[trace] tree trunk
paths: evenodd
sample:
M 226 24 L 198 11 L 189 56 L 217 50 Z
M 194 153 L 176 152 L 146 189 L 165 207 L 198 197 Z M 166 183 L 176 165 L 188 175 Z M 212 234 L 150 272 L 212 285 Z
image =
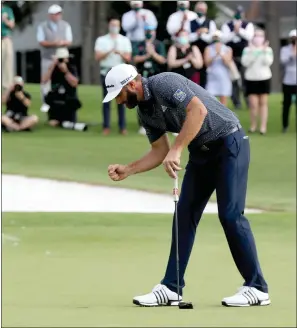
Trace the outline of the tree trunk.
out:
M 266 1 L 265 4 L 266 20 L 265 25 L 266 23 L 266 36 L 270 43 L 270 47 L 273 49 L 274 55 L 274 61 L 271 68 L 272 72 L 272 82 L 271 87 L 273 92 L 277 92 L 280 91 L 280 62 L 279 58 L 280 48 L 280 32 L 279 28 L 280 24 L 280 19 L 278 7 L 281 3 L 276 1 Z

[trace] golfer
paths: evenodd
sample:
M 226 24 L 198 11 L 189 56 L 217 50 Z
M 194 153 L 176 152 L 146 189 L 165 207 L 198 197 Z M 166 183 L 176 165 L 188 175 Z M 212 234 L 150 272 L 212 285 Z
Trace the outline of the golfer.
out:
M 210 196 L 216 190 L 219 218 L 223 228 L 235 263 L 244 280 L 244 284 L 235 295 L 223 299 L 222 304 L 226 306 L 237 306 L 266 305 L 270 304 L 267 284 L 263 276 L 258 259 L 254 238 L 248 221 L 244 214 L 250 154 L 249 141 L 243 130 L 237 117 L 204 89 L 181 75 L 168 72 L 158 74 L 147 79 L 138 74 L 134 66 L 126 64 L 120 64 L 109 71 L 105 80 L 108 93 L 102 102 L 108 102 L 115 98 L 118 104 L 123 104 L 129 108 L 138 107 L 138 114 L 151 145 L 151 150 L 142 158 L 127 165 L 113 164 L 108 167 L 108 174 L 113 181 L 120 181 L 131 175 L 149 171 L 163 164 L 165 170 L 171 178 L 176 178 L 176 172 L 181 170 L 180 163 L 181 154 L 187 146 L 189 153 L 189 160 L 187 165 L 177 209 L 179 235 L 180 285 L 180 294 L 185 286 L 184 276 L 193 246 L 197 226 Z M 133 303 L 142 306 L 178 305 L 176 266 L 175 230 L 173 225 L 171 250 L 165 275 L 161 282 L 153 288 L 152 292 L 141 296 L 134 297 Z M 179 133 L 171 147 L 166 132 Z

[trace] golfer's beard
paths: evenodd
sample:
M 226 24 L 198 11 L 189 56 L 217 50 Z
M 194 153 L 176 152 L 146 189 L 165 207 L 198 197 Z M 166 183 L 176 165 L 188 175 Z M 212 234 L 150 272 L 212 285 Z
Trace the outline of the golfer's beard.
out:
M 133 93 L 130 93 L 130 91 L 127 95 L 127 99 L 126 106 L 130 109 L 135 108 L 138 104 L 137 95 Z

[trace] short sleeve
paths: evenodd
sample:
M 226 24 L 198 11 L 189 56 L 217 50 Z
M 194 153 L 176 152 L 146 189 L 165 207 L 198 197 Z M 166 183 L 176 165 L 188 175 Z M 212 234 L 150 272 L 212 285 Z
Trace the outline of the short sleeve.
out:
M 162 99 L 167 106 L 173 108 L 182 109 L 186 109 L 186 108 L 190 102 L 196 95 L 191 89 L 189 85 L 190 81 L 184 77 L 177 74 L 176 73 L 176 77 L 171 74 L 170 75 L 163 77 L 151 85 L 153 93 L 154 93 L 154 97 L 158 99 Z
M 106 51 L 106 45 L 103 38 L 101 37 L 97 38 L 97 39 L 95 43 L 95 51 L 104 52 Z

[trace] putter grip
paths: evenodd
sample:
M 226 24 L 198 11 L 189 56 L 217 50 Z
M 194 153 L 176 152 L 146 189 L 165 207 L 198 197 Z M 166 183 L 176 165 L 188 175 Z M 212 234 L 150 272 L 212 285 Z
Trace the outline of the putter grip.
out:
M 178 178 L 177 176 L 174 180 L 174 184 L 173 193 L 174 201 L 178 201 L 179 197 L 178 182 Z

